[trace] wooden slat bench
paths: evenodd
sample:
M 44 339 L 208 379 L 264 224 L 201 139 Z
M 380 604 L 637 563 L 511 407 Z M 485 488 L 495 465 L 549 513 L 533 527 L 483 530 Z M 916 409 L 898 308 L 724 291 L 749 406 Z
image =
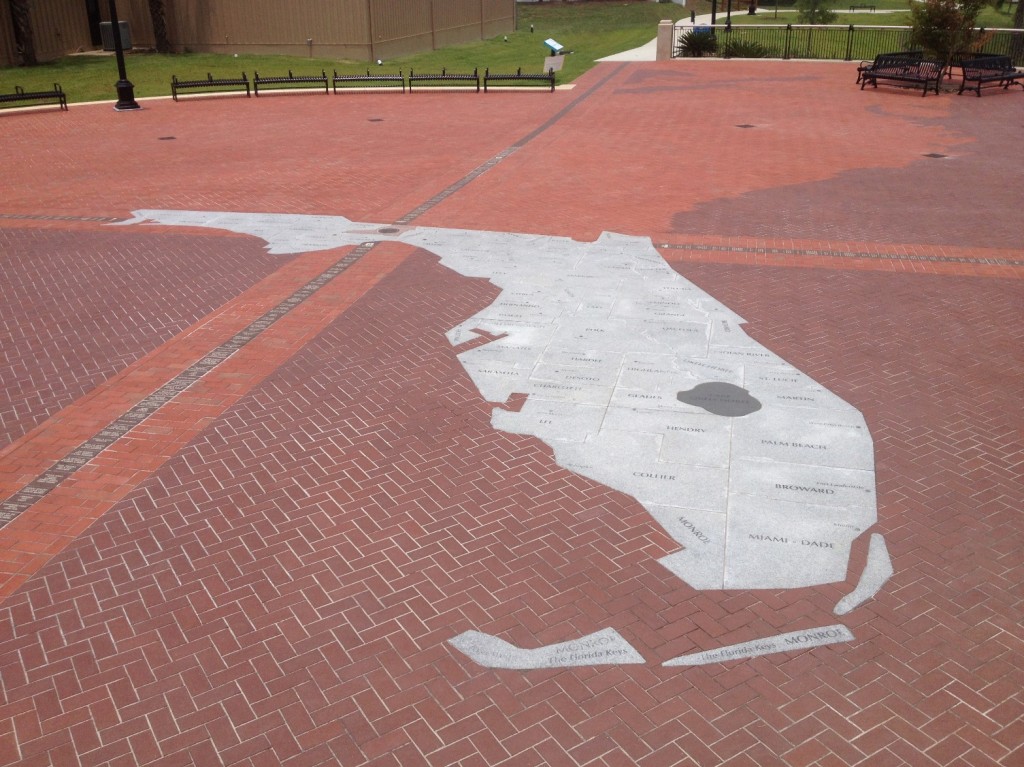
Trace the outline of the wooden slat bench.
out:
M 523 74 L 521 68 L 517 68 L 517 72 L 513 74 L 491 73 L 486 68 L 483 80 L 485 93 L 488 92 L 488 84 L 499 83 L 515 87 L 521 85 L 533 87 L 538 86 L 549 86 L 551 93 L 555 88 L 555 77 L 553 69 L 544 74 Z
M 323 86 L 325 94 L 330 94 L 328 77 L 323 69 L 320 75 L 303 75 L 295 76 L 290 69 L 287 76 L 267 77 L 261 76 L 258 72 L 254 73 L 253 83 L 254 93 L 258 98 L 261 86 L 266 90 L 268 85 L 276 88 L 295 89 L 318 87 Z
M 1018 70 L 1014 67 L 1009 56 L 988 56 L 981 58 L 961 61 L 963 79 L 958 94 L 962 94 L 969 82 L 974 84 L 968 89 L 976 91 L 977 96 L 981 97 L 981 90 L 984 85 L 993 84 L 1007 90 L 1012 83 L 1020 84 L 1024 89 L 1024 71 Z
M 21 86 L 15 86 L 15 92 L 0 94 L 0 106 L 17 105 L 24 103 L 35 102 L 40 105 L 48 103 L 58 105 L 62 111 L 68 111 L 66 96 L 59 84 L 54 83 L 53 89 L 46 91 L 25 91 Z
M 861 91 L 869 82 L 876 89 L 879 81 L 899 87 L 922 87 L 922 97 L 926 96 L 930 87 L 938 94 L 944 68 L 942 62 L 927 59 L 913 60 L 903 57 L 887 57 L 880 54 L 871 66 L 863 70 L 860 77 Z
M 237 90 L 244 87 L 246 96 L 250 98 L 250 83 L 244 71 L 239 78 L 214 78 L 210 72 L 206 79 L 188 80 L 179 80 L 176 75 L 172 75 L 171 87 L 173 100 L 178 101 L 179 91 L 203 89 L 213 91 L 226 91 Z
M 339 74 L 335 69 L 332 81 L 334 93 L 338 93 L 338 86 L 342 85 L 342 90 L 388 88 L 399 88 L 405 93 L 405 80 L 401 71 L 396 75 L 382 74 L 372 74 L 368 68 L 365 75 Z
M 413 84 L 417 83 L 423 86 L 438 88 L 449 88 L 463 90 L 474 88 L 476 92 L 480 92 L 480 79 L 476 68 L 471 74 L 461 73 L 448 73 L 444 67 L 441 73 L 416 74 L 410 69 L 409 82 L 409 91 L 413 92 Z

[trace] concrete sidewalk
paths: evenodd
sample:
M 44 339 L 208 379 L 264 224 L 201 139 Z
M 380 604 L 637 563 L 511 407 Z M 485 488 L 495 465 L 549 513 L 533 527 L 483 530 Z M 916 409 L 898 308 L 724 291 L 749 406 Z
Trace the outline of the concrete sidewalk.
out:
M 655 39 L 640 47 L 599 59 L 603 62 L 656 62 L 657 40 Z M 712 14 L 697 15 L 692 23 L 689 18 L 682 18 L 674 24 L 677 29 L 684 29 L 696 26 L 712 25 Z M 764 23 L 773 23 L 777 18 L 777 10 L 758 9 L 758 16 L 764 16 Z M 724 9 L 716 14 L 715 18 L 718 24 L 725 23 L 726 13 Z M 783 18 L 797 12 L 791 9 L 785 9 L 781 11 Z M 882 14 L 899 12 L 882 9 L 876 12 Z M 742 14 L 747 15 L 746 10 L 742 10 Z M 735 10 L 732 15 L 737 15 Z
M 599 59 L 598 61 L 605 62 L 656 62 L 657 40 L 655 39 L 637 48 Z M 689 18 L 681 19 L 675 23 L 675 28 L 689 28 L 693 26 L 711 25 L 712 14 L 697 15 L 692 23 Z M 720 12 L 715 16 L 719 22 L 723 21 L 725 14 Z

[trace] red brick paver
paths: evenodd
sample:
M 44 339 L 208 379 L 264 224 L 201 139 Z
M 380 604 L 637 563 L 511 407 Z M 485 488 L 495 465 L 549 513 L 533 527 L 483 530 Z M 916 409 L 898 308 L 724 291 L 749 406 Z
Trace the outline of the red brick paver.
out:
M 203 377 L 0 531 L 0 594 L 6 595 L 106 511 L 234 403 L 377 282 L 394 265 L 397 246 L 382 245 L 347 275 L 344 282 L 333 282 L 211 373 Z M 210 316 L 96 389 L 85 398 L 0 453 L 0 495 L 7 498 L 110 423 L 127 409 L 208 353 L 329 266 L 340 254 L 325 250 L 297 259 Z
M 844 618 L 855 642 L 692 669 L 659 665 L 675 655 L 836 622 L 832 607 L 853 586 L 866 556 L 866 541 L 856 546 L 847 583 L 790 591 L 694 592 L 654 561 L 676 546 L 633 499 L 561 469 L 540 440 L 500 432 L 443 334 L 494 300 L 496 287 L 443 269 L 434 254 L 381 244 L 0 531 L 8 596 L 0 611 L 0 764 L 49 765 L 912 765 L 1019 765 L 1024 763 L 1022 497 L 1023 253 L 1015 230 L 1024 170 L 1005 153 L 1024 106 L 1020 93 L 963 98 L 856 89 L 848 65 L 788 62 L 697 61 L 597 67 L 572 91 L 553 94 L 424 94 L 148 102 L 138 115 L 80 106 L 65 114 L 2 115 L 0 131 L 11 150 L 0 220 L 4 353 L 0 480 L 10 492 L 347 253 L 347 249 L 272 257 L 253 238 L 166 227 L 114 229 L 82 217 L 120 218 L 139 207 L 325 213 L 387 224 L 452 188 L 414 224 L 592 237 L 604 229 L 650 236 L 676 270 L 747 319 L 747 333 L 863 411 L 875 440 L 879 517 L 896 573 L 879 595 Z M 529 648 L 611 626 L 642 652 L 647 664 L 522 672 L 484 670 L 446 644 L 464 629 L 483 630 Z M 984 220 L 957 215 L 956 197 L 996 189 Z M 53 146 L 63 174 L 41 173 L 40 152 Z M 451 186 L 511 147 L 512 153 L 463 187 Z M 107 156 L 120 149 L 124 172 L 112 180 Z

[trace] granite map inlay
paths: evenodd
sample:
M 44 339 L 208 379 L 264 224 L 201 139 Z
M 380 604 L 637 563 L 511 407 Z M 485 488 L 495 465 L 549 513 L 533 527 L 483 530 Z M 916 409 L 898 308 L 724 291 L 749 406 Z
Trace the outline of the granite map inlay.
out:
M 848 628 L 841 624 L 800 631 L 792 632 L 706 651 L 679 656 L 665 662 L 663 666 L 700 665 L 756 657 L 773 653 L 788 652 L 837 643 L 853 641 L 854 636 Z
M 451 644 L 479 664 L 489 668 L 514 669 L 556 668 L 565 667 L 616 664 L 638 664 L 646 661 L 616 630 L 608 628 L 574 640 L 531 649 L 520 648 L 496 637 L 476 631 L 467 631 L 449 640 Z
M 648 239 L 607 233 L 591 243 L 561 237 L 352 222 L 344 217 L 150 210 L 139 210 L 131 221 L 224 229 L 264 238 L 271 253 L 299 253 L 365 243 L 369 239 L 399 242 L 437 254 L 443 266 L 465 276 L 488 279 L 502 291 L 493 303 L 447 333 L 460 361 L 485 400 L 500 405 L 527 395 L 519 411 L 494 407 L 491 423 L 498 430 L 537 437 L 551 448 L 558 465 L 636 498 L 682 548 L 658 561 L 695 589 L 787 589 L 845 580 L 853 542 L 877 521 L 873 442 L 864 418 L 855 408 L 746 335 L 743 319 L 670 268 Z M 513 668 L 559 665 L 550 652 L 520 650 L 496 638 L 472 632 L 453 643 L 469 654 Z M 856 590 L 836 607 L 839 615 L 876 594 L 892 571 L 883 541 L 875 535 L 867 571 Z

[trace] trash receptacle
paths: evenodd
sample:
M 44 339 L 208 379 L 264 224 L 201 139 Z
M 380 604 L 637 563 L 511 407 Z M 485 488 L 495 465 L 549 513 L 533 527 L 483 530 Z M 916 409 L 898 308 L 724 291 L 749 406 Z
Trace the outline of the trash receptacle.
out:
M 106 51 L 115 51 L 112 22 L 101 22 L 99 26 L 103 50 Z M 123 49 L 128 50 L 132 48 L 132 43 L 129 22 L 121 20 L 119 23 L 119 29 Z

